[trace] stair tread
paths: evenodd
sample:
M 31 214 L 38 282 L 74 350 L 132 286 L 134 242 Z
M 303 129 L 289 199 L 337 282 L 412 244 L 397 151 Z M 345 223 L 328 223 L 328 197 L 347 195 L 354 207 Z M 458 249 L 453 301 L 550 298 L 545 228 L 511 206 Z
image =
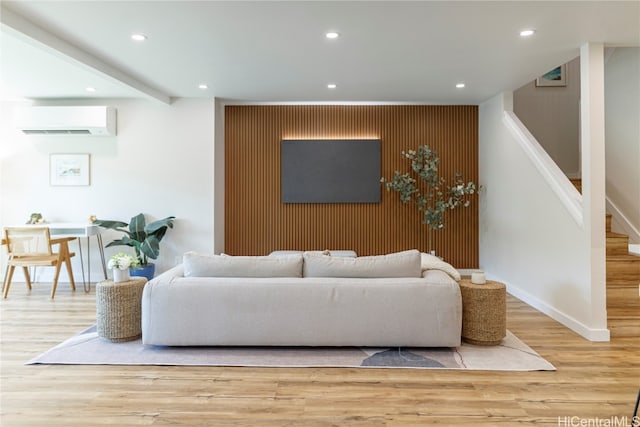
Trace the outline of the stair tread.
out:
M 617 233 L 609 231 L 606 232 L 606 237 L 609 238 L 624 238 L 628 239 L 628 235 L 624 234 Z
M 606 257 L 607 260 L 616 261 L 629 261 L 633 262 L 636 261 L 640 261 L 640 255 L 631 253 L 627 253 L 629 254 L 608 255 Z

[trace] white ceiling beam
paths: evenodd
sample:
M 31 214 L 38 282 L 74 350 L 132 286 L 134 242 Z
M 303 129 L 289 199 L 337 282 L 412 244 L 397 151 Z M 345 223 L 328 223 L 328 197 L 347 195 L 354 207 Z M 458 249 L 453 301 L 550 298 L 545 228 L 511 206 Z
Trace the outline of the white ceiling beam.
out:
M 152 87 L 88 52 L 64 40 L 42 28 L 18 14 L 0 6 L 0 22 L 5 29 L 9 29 L 18 36 L 26 37 L 31 42 L 35 42 L 55 54 L 60 55 L 72 60 L 81 66 L 99 74 L 111 80 L 126 86 L 138 92 L 147 97 L 165 104 L 171 104 L 171 97 L 159 90 Z

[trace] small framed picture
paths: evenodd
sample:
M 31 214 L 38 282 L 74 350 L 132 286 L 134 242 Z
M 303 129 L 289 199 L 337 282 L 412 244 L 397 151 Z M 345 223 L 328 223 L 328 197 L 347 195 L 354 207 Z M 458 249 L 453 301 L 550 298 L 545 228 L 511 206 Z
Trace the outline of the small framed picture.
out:
M 50 154 L 50 186 L 86 186 L 90 185 L 90 154 Z
M 536 79 L 536 87 L 559 87 L 566 86 L 566 66 L 564 64 L 553 69 Z

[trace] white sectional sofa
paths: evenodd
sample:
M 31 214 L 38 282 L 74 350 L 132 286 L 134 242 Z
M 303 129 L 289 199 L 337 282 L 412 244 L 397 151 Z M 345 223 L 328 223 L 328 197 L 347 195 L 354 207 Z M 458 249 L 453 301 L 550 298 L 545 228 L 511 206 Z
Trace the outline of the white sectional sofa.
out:
M 185 254 L 184 263 L 151 280 L 145 287 L 142 302 L 142 340 L 147 345 L 182 346 L 368 346 L 456 347 L 460 345 L 462 315 L 461 298 L 458 283 L 441 269 L 423 269 L 419 251 L 406 251 L 383 256 L 354 258 L 329 256 L 311 252 L 281 256 L 247 257 L 210 256 Z

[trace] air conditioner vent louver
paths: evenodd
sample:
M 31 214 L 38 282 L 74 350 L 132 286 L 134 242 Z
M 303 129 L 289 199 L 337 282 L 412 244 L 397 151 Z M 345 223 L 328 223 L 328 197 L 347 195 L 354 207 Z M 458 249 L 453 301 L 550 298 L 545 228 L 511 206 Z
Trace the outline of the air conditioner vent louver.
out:
M 116 111 L 114 107 L 98 106 L 35 106 L 19 110 L 17 116 L 17 126 L 25 135 L 79 135 L 112 136 L 116 135 Z
M 90 135 L 91 133 L 88 129 L 80 130 L 30 130 L 24 129 L 22 133 L 29 135 L 59 135 L 63 134 L 70 135 Z

